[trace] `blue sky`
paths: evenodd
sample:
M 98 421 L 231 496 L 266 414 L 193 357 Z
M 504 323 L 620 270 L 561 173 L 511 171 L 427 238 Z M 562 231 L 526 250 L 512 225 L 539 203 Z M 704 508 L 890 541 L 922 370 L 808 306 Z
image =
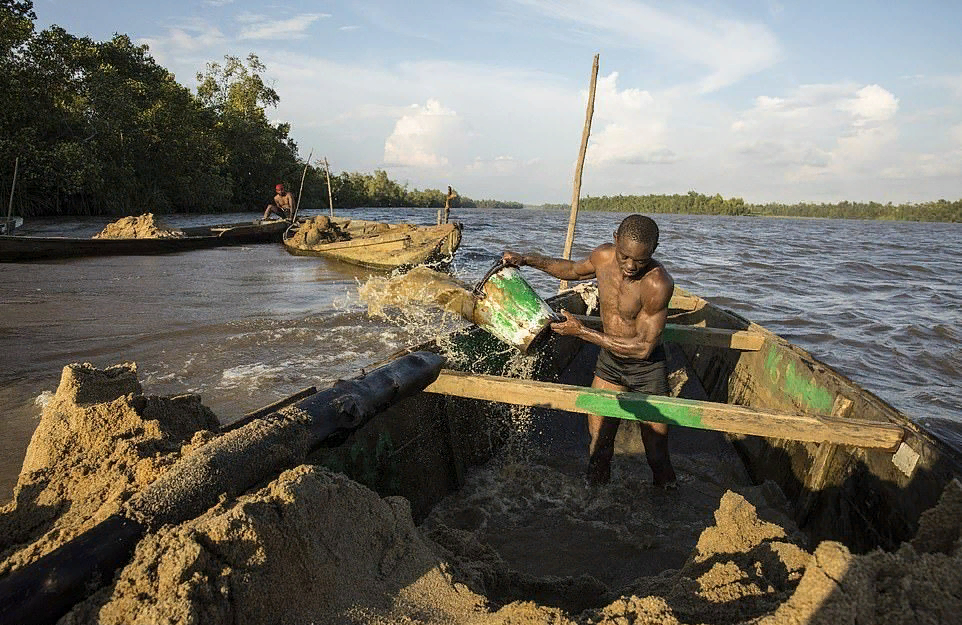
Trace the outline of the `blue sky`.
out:
M 450 184 L 469 197 L 533 202 L 570 202 L 594 53 L 601 54 L 596 103 L 582 187 L 583 195 L 701 192 L 743 197 L 749 202 L 870 200 L 899 203 L 962 198 L 962 37 L 962 3 L 952 0 L 913 3 L 748 1 L 656 2 L 621 0 L 324 1 L 170 0 L 163 2 L 34 0 L 40 28 L 56 23 L 72 33 L 105 40 L 117 31 L 149 46 L 153 57 L 190 88 L 208 61 L 256 53 L 267 66 L 265 77 L 282 98 L 270 119 L 290 122 L 302 155 L 327 156 L 334 171 L 386 169 L 392 178 L 418 188 L 442 188 Z

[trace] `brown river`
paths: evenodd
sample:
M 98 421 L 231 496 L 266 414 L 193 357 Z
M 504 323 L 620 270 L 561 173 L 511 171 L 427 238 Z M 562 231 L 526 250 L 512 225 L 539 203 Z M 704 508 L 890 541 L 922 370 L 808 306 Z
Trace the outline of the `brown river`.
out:
M 0 502 L 10 499 L 29 439 L 66 363 L 89 362 L 101 367 L 134 360 L 146 393 L 160 395 L 194 392 L 225 422 L 310 385 L 320 386 L 439 331 L 435 326 L 370 319 L 357 290 L 370 279 L 370 271 L 330 261 L 289 255 L 279 243 L 216 249 L 153 257 L 111 257 L 0 265 Z M 670 270 L 677 284 L 765 326 L 796 343 L 953 444 L 962 448 L 962 287 L 962 224 L 656 215 L 662 233 L 657 255 Z M 453 216 L 464 223 L 464 238 L 455 263 L 455 275 L 468 284 L 476 282 L 505 249 L 559 255 L 565 237 L 567 214 L 555 211 L 462 209 Z M 593 246 L 608 241 L 622 214 L 585 212 L 579 216 L 574 255 L 585 255 Z M 108 218 L 38 220 L 25 224 L 22 234 L 89 236 L 101 230 Z M 432 223 L 434 211 L 409 209 L 357 209 L 339 214 L 357 218 Z M 211 216 L 170 216 L 164 220 L 174 227 L 254 219 L 253 213 Z M 557 281 L 525 268 L 525 276 L 544 297 L 557 291 Z

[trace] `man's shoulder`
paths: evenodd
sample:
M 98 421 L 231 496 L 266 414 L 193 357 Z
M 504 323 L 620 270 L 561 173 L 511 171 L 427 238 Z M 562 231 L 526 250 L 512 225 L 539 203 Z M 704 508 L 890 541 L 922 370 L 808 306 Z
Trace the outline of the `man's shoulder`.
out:
M 598 254 L 613 255 L 615 250 L 614 243 L 608 242 L 597 246 L 592 252 L 592 254 Z
M 674 282 L 672 277 L 664 266 L 659 262 L 656 267 L 647 273 L 641 282 L 644 289 L 654 295 L 662 296 L 669 300 L 674 289 Z

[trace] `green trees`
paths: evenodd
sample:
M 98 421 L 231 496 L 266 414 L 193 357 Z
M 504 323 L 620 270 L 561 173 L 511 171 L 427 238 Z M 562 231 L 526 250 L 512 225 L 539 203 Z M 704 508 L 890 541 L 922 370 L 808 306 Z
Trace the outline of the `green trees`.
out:
M 260 77 L 265 68 L 253 54 L 245 62 L 228 56 L 223 66 L 213 62 L 200 77 L 197 95 L 176 82 L 172 74 L 153 60 L 146 45 L 134 45 L 125 34 L 102 42 L 74 36 L 58 26 L 35 32 L 33 5 L 29 0 L 0 0 L 0 181 L 9 184 L 14 158 L 21 159 L 15 200 L 17 212 L 26 216 L 60 214 L 127 214 L 143 212 L 209 211 L 241 206 L 261 208 L 275 182 L 300 173 L 288 125 L 269 123 L 264 110 L 278 103 L 278 95 Z
M 896 205 L 873 202 L 866 203 L 845 201 L 834 204 L 812 204 L 808 203 L 786 204 L 773 203 L 765 204 L 746 204 L 742 198 L 725 199 L 719 194 L 708 196 L 692 191 L 685 195 L 607 196 L 582 198 L 578 209 L 630 213 L 663 213 L 774 216 L 892 220 L 962 222 L 962 200 L 951 202 L 941 199 L 935 202 Z M 567 210 L 570 206 L 561 204 L 543 204 L 542 208 Z
M 215 145 L 215 162 L 231 188 L 231 204 L 254 208 L 264 203 L 265 197 L 277 182 L 295 179 L 299 173 L 296 145 L 289 139 L 290 124 L 272 125 L 267 118 L 266 109 L 277 105 L 280 99 L 275 90 L 265 84 L 261 74 L 266 68 L 253 53 L 245 61 L 230 55 L 226 56 L 223 65 L 217 62 L 208 63 L 206 71 L 197 75 L 197 98 L 213 123 L 211 132 Z

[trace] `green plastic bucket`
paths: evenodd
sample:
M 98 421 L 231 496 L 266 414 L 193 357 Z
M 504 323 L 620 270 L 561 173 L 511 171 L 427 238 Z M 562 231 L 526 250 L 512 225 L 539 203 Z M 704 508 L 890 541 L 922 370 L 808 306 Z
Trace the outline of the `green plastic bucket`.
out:
M 476 298 L 472 321 L 498 338 L 525 353 L 538 347 L 550 334 L 550 323 L 564 319 L 561 315 L 555 313 L 527 282 L 516 267 L 505 265 L 499 261 L 476 286 L 474 292 Z

